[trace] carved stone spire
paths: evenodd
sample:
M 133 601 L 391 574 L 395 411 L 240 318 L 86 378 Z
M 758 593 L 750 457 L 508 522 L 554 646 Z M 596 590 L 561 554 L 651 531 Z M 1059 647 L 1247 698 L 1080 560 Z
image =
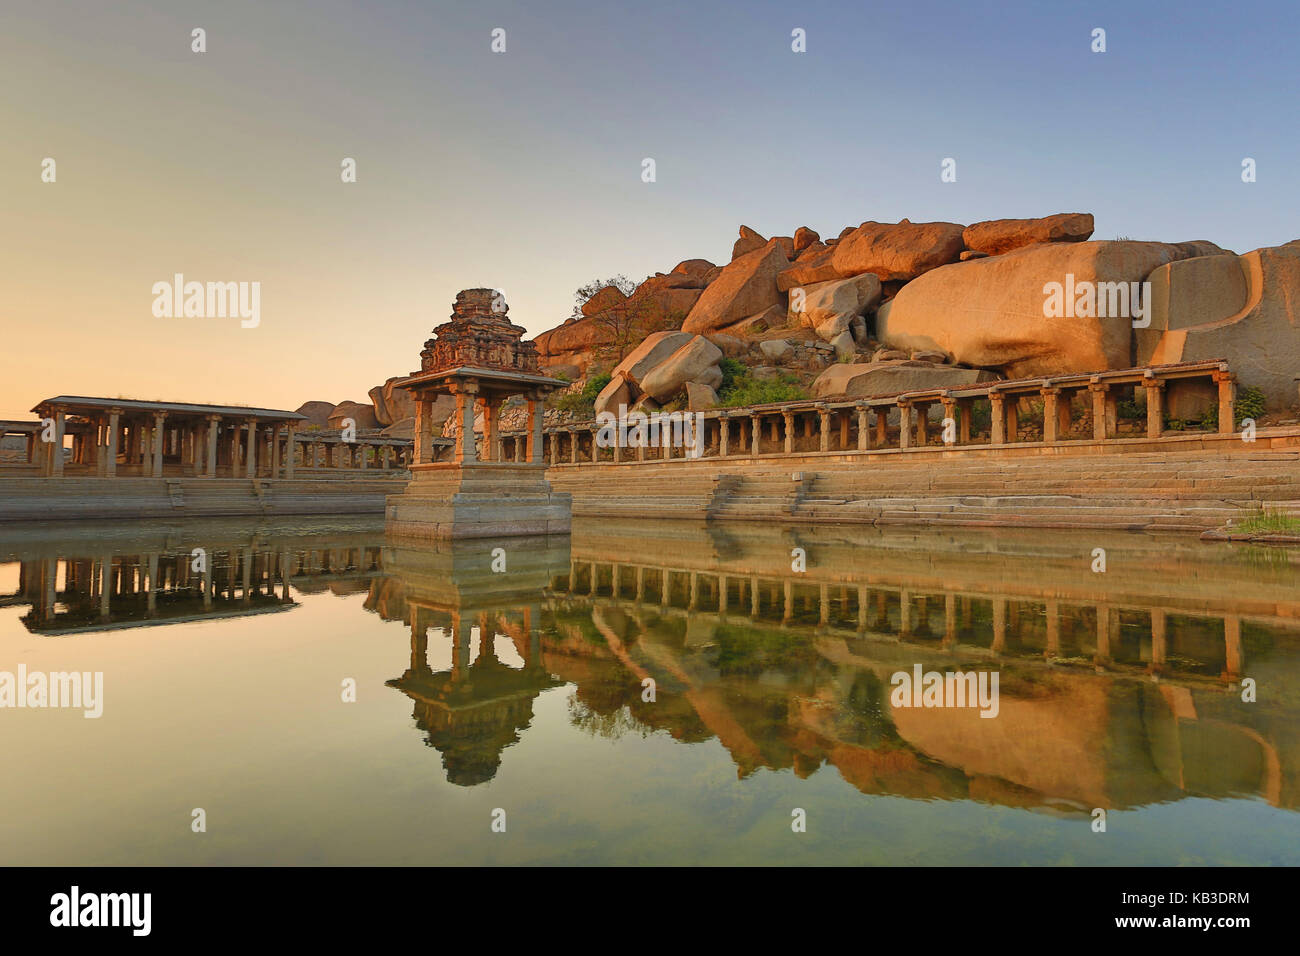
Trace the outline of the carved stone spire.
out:
M 538 352 L 534 343 L 522 341 L 525 329 L 510 322 L 506 316 L 508 309 L 503 296 L 498 290 L 480 288 L 461 291 L 457 296 L 450 321 L 434 328 L 434 337 L 426 341 L 421 356 L 421 372 L 440 371 L 461 367 L 466 367 L 539 374 Z

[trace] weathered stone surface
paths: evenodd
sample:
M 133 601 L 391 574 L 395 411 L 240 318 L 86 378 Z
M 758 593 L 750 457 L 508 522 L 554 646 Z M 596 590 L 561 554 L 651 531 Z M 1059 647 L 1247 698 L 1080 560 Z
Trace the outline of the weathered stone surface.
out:
M 722 331 L 727 334 L 742 338 L 748 338 L 776 328 L 784 328 L 787 323 L 787 314 L 785 309 L 779 304 L 770 307 L 763 312 L 745 319 L 726 327 Z
M 611 378 L 622 376 L 639 388 L 645 376 L 693 339 L 689 333 L 672 331 L 665 331 L 648 335 L 611 373 Z
M 947 364 L 950 358 L 943 352 L 932 350 L 916 350 L 911 353 L 910 358 L 913 361 L 918 361 L 936 364 Z
M 820 235 L 815 231 L 805 226 L 800 226 L 795 232 L 793 237 L 795 253 L 798 253 L 820 240 Z
M 620 289 L 613 285 L 603 287 L 594 293 L 581 307 L 582 314 L 589 317 L 614 307 L 626 301 L 627 297 Z
M 1185 260 L 1152 274 L 1153 323 L 1160 335 L 1147 360 L 1154 364 L 1225 359 L 1241 385 L 1260 388 L 1270 409 L 1285 409 L 1295 405 L 1300 367 L 1300 239 L 1281 246 L 1258 249 L 1238 257 L 1230 255 Z M 1236 266 L 1242 278 L 1240 283 L 1229 264 Z
M 389 425 L 382 430 L 382 434 L 387 437 L 410 439 L 414 439 L 414 431 L 415 419 L 412 417 L 400 420 Z
M 746 354 L 750 347 L 749 343 L 738 337 L 721 332 L 707 334 L 708 340 L 718 347 L 726 357 L 737 358 Z
M 688 404 L 688 410 L 695 411 L 711 409 L 717 405 L 718 397 L 714 388 L 706 384 L 689 381 L 686 385 Z
M 771 339 L 759 342 L 759 349 L 766 359 L 779 362 L 788 357 L 792 352 L 792 347 L 786 339 Z
M 633 388 L 624 372 L 618 371 L 611 376 L 611 380 L 600 392 L 594 402 L 594 410 L 597 414 L 607 411 L 617 412 L 620 405 L 632 405 L 634 395 Z
M 670 274 L 675 274 L 695 276 L 705 276 L 716 268 L 715 264 L 705 259 L 696 258 L 681 261 L 672 269 Z
M 987 257 L 987 253 L 967 249 L 961 252 L 959 257 L 960 261 L 967 261 L 971 259 Z
M 833 346 L 837 360 L 846 361 L 856 355 L 856 343 L 852 332 L 846 328 L 831 339 L 829 343 Z
M 870 272 L 882 280 L 908 280 L 937 267 L 957 261 L 963 247 L 962 225 L 942 222 L 913 223 L 905 219 L 896 224 L 866 222 L 845 234 L 835 246 L 805 261 L 802 259 L 778 277 L 778 286 L 783 292 L 793 287 Z
M 1093 215 L 1080 213 L 1062 214 L 1032 219 L 1003 219 L 980 222 L 967 226 L 963 233 L 963 239 L 967 249 L 991 255 L 997 255 L 1031 244 L 1047 242 L 1078 242 L 1087 240 L 1094 230 Z
M 997 376 L 986 371 L 908 361 L 886 363 L 836 364 L 829 367 L 813 382 L 812 391 L 816 398 L 861 398 L 896 394 L 908 391 L 973 384 L 996 380 Z
M 822 339 L 829 342 L 848 328 L 851 320 L 876 306 L 881 298 L 881 284 L 874 274 L 867 273 L 847 279 L 834 280 L 803 287 L 802 312 L 795 311 L 800 298 L 793 290 L 790 296 L 789 324 L 813 328 Z
M 375 409 L 373 405 L 348 401 L 337 404 L 329 415 L 328 424 L 330 428 L 343 428 L 345 419 L 352 419 L 357 429 L 376 429 L 380 424 L 375 413 Z
M 316 425 L 322 428 L 327 427 L 329 417 L 335 407 L 334 403 L 319 401 L 308 401 L 296 409 L 297 413 L 305 416 L 309 424 Z
M 739 239 L 733 244 L 732 261 L 740 257 L 763 247 L 768 241 L 753 229 L 742 224 L 739 231 Z
M 703 291 L 682 326 L 683 331 L 696 333 L 720 329 L 783 303 L 784 298 L 776 286 L 776 275 L 790 264 L 779 242 L 772 240 L 762 247 L 739 257 L 723 269 L 722 274 Z
M 1074 243 L 1050 243 L 1027 246 L 1002 255 L 943 266 L 912 281 L 876 311 L 876 336 L 886 346 L 905 350 L 930 349 L 944 352 L 960 364 L 998 369 L 1009 378 L 1130 367 L 1131 316 L 1102 317 L 1082 315 L 1044 316 L 1046 283 L 1087 282 L 1141 282 L 1161 265 L 1187 257 L 1181 246 L 1152 242 L 1090 241 Z
M 414 401 L 407 390 L 394 387 L 394 382 L 398 381 L 400 377 L 391 377 L 383 385 L 372 388 L 368 393 L 375 410 L 376 417 L 381 425 L 388 425 L 408 417 L 413 417 L 415 413 Z
M 905 361 L 910 358 L 910 354 L 905 351 L 895 349 L 879 348 L 872 354 L 872 362 L 878 363 L 882 362 Z
M 721 383 L 721 372 L 716 366 L 723 356 L 721 350 L 701 335 L 696 335 L 669 357 L 649 371 L 639 383 L 642 391 L 661 403 L 676 394 L 689 382 L 701 382 L 715 386 Z

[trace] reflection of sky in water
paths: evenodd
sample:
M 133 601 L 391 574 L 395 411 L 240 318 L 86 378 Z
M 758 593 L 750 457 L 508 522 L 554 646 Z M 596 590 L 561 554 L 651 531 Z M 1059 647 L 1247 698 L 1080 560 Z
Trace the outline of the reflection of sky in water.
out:
M 0 747 L 9 770 L 0 781 L 0 863 L 825 863 L 932 864 L 1291 863 L 1300 859 L 1296 822 L 1298 629 L 1283 622 L 1300 601 L 1295 565 L 1271 556 L 1120 538 L 1110 541 L 1112 578 L 1070 573 L 1059 557 L 1093 544 L 978 537 L 838 539 L 834 532 L 798 532 L 810 558 L 807 576 L 789 574 L 790 539 L 773 530 L 655 540 L 608 525 L 575 533 L 570 551 L 517 560 L 506 575 L 483 574 L 480 553 L 385 547 L 376 534 L 351 535 L 329 574 L 297 574 L 307 539 L 263 538 L 250 578 L 288 554 L 291 602 L 280 612 L 202 620 L 174 624 L 52 635 L 33 634 L 33 604 L 6 598 L 0 608 L 0 670 L 103 670 L 105 717 L 86 721 L 78 711 L 0 710 Z M 990 668 L 999 639 L 1002 715 L 984 722 L 971 711 L 891 711 L 888 675 L 920 661 L 927 669 Z M 1224 608 L 1239 612 L 1242 671 L 1260 680 L 1260 703 L 1247 706 L 1225 690 Z M 634 556 L 646 567 L 699 568 L 692 612 L 689 570 L 683 570 L 663 608 L 654 574 L 644 570 L 639 611 Z M 1152 606 L 1166 610 L 1165 679 L 1152 682 Z M 0 595 L 15 595 L 23 544 L 0 544 Z M 427 640 L 413 655 L 410 609 L 422 601 Z M 728 572 L 727 621 L 719 622 L 716 569 Z M 1087 809 L 1110 806 L 1107 834 L 1092 833 Z M 480 657 L 483 622 L 496 632 L 493 662 Z M 1094 669 L 1099 633 L 1110 636 L 1105 673 Z M 208 833 L 190 833 L 191 808 L 207 810 Z M 79 613 L 76 597 L 61 593 L 54 616 Z M 793 808 L 808 811 L 808 833 L 790 833 Z M 229 542 L 213 544 L 214 568 L 229 567 Z M 641 678 L 655 677 L 659 700 L 642 702 Z M 507 834 L 490 832 L 491 812 L 506 809 Z M 357 703 L 340 702 L 343 679 L 357 680 Z M 591 561 L 598 567 L 598 596 L 584 594 Z M 449 782 L 448 753 L 467 770 L 459 783 Z M 759 587 L 759 623 L 750 620 L 753 580 Z M 510 606 L 490 606 L 508 578 Z M 176 539 L 165 553 L 189 554 L 190 541 Z M 149 614 L 123 596 L 123 616 Z M 387 577 L 357 568 L 378 557 Z M 948 625 L 956 624 L 956 648 L 944 647 Z M 609 593 L 617 558 L 621 597 Z M 154 613 L 177 610 L 158 594 Z M 1049 598 L 1059 623 L 1049 636 Z

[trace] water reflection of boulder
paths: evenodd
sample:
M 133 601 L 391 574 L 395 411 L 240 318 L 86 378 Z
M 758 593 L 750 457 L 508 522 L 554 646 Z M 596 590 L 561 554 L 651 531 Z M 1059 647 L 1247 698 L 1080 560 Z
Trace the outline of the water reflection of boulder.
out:
M 1192 795 L 1222 798 L 1256 794 L 1279 806 L 1295 806 L 1300 744 L 1292 730 L 1300 688 L 1297 667 L 1300 568 L 1292 560 L 1253 565 L 1238 552 L 1198 550 L 1143 536 L 1117 536 L 1102 543 L 1134 573 L 1105 580 L 1079 572 L 1080 543 L 1053 539 L 906 535 L 845 539 L 836 530 L 798 532 L 809 559 L 806 573 L 790 571 L 790 535 L 779 528 L 728 529 L 721 541 L 705 527 L 692 540 L 679 523 L 661 534 L 655 526 L 588 526 L 578 523 L 571 569 L 554 580 L 545 614 L 547 666 L 580 659 L 583 674 L 599 674 L 600 692 L 590 695 L 598 709 L 628 708 L 646 727 L 662 728 L 682 739 L 716 738 L 729 752 L 741 777 L 763 768 L 805 775 L 828 763 L 862 792 L 976 800 L 1070 812 L 1143 805 Z M 894 709 L 883 694 L 891 674 L 919 663 L 934 670 L 997 669 L 1003 678 L 999 718 L 983 720 L 974 708 Z M 1272 702 L 1244 706 L 1234 688 L 1243 674 L 1269 674 Z M 658 703 L 640 706 L 633 690 L 648 676 L 658 685 Z M 584 679 L 570 663 L 580 695 Z

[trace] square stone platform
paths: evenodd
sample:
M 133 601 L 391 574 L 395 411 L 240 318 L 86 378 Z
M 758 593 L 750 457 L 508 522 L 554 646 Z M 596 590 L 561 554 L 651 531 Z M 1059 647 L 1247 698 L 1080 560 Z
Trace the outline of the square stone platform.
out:
M 568 535 L 571 529 L 572 495 L 552 492 L 543 464 L 495 462 L 435 463 L 411 466 L 412 479 L 402 493 L 388 496 L 386 503 L 386 532 L 396 537 L 432 539 L 538 535 Z

